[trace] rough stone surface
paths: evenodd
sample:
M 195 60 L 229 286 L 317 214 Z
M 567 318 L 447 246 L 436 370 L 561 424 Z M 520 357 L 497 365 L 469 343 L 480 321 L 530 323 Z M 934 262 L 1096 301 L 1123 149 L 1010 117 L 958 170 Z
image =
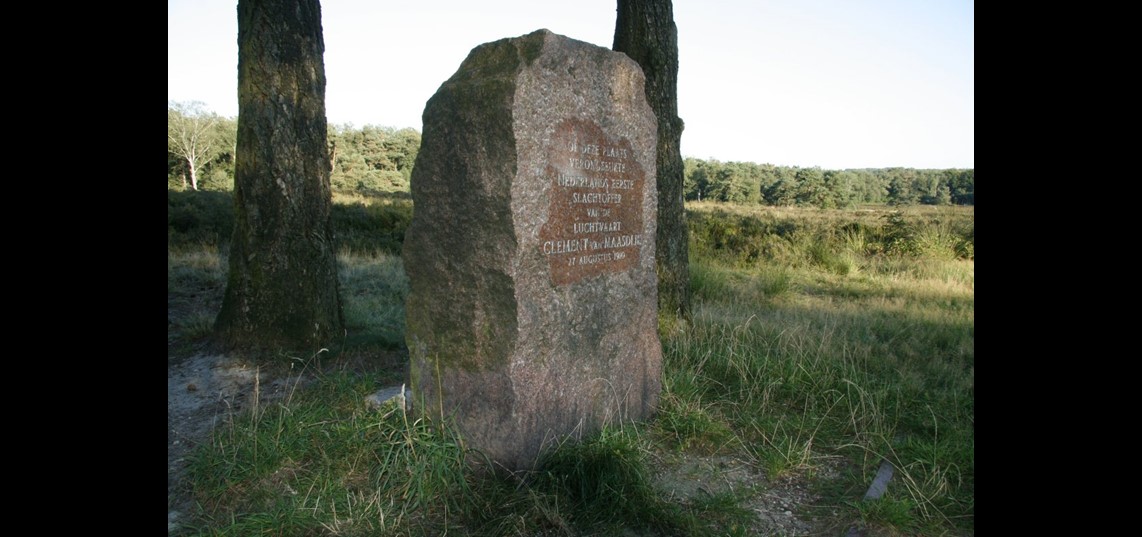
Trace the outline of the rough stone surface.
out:
M 466 442 L 508 470 L 530 469 L 544 449 L 567 437 L 589 433 L 607 423 L 648 417 L 656 408 L 661 388 L 662 351 L 657 331 L 655 259 L 656 193 L 655 187 L 656 119 L 645 99 L 643 73 L 637 64 L 621 53 L 542 30 L 478 46 L 428 102 L 423 115 L 422 143 L 411 181 L 415 215 L 405 238 L 403 258 L 410 282 L 407 331 L 413 410 L 454 420 Z
M 381 389 L 375 393 L 370 395 L 365 398 L 366 405 L 375 409 L 384 409 L 387 403 L 391 403 L 391 408 L 403 408 L 407 410 L 407 403 L 411 396 L 411 393 L 404 384 L 400 386 L 392 386 Z

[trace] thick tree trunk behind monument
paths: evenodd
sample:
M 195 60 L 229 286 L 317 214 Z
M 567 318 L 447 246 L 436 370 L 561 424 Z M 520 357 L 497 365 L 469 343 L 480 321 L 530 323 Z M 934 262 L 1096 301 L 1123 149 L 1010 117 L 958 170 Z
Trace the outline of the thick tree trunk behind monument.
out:
M 645 88 L 647 99 L 657 118 L 658 124 L 657 169 L 658 215 L 656 263 L 658 271 L 659 309 L 684 318 L 690 317 L 690 295 L 688 267 L 688 230 L 686 225 L 683 193 L 684 173 L 680 144 L 683 122 L 677 115 L 677 84 L 678 62 L 677 28 L 673 20 L 671 0 L 618 0 L 618 10 L 613 50 L 625 53 L 640 65 L 646 78 Z
M 325 107 L 324 49 L 319 1 L 315 0 L 240 0 L 238 4 L 238 62 L 239 110 L 235 170 L 236 222 L 229 253 L 230 271 L 224 302 L 215 324 L 216 336 L 225 346 L 267 350 L 276 349 L 312 352 L 342 333 L 343 323 L 331 222 L 330 174 Z

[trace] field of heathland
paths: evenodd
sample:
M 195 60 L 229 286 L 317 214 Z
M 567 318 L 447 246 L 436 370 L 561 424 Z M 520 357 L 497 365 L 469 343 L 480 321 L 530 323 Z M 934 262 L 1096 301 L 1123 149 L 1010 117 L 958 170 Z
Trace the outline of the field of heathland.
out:
M 472 471 L 468 446 L 445 424 L 419 420 L 396 405 L 374 409 L 365 398 L 403 380 L 405 275 L 399 254 L 414 207 L 405 192 L 334 194 L 334 227 L 339 246 L 340 283 L 347 331 L 345 339 L 324 350 L 278 359 L 281 376 L 318 371 L 311 381 L 294 383 L 285 399 L 228 412 L 188 456 L 184 492 L 194 510 L 180 520 L 182 535 L 842 535 L 851 527 L 871 535 L 974 535 L 974 206 L 869 204 L 840 208 L 766 206 L 758 203 L 687 202 L 693 317 L 688 321 L 663 317 L 659 325 L 665 361 L 661 406 L 653 420 L 618 425 L 547 453 L 532 472 L 511 478 Z M 210 331 L 226 285 L 227 243 L 235 216 L 230 192 L 168 189 L 168 364 L 208 351 Z M 366 362 L 373 356 L 386 356 L 383 368 L 321 369 L 320 364 L 349 358 Z M 882 497 L 862 499 L 885 462 L 894 470 Z

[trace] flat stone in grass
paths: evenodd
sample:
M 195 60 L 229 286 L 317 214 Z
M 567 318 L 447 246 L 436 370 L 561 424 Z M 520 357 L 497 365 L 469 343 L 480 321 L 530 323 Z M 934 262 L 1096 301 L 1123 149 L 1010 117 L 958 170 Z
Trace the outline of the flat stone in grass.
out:
M 404 242 L 403 259 L 412 289 L 407 304 L 407 343 L 410 351 L 413 410 L 423 415 L 452 419 L 467 443 L 509 470 L 531 469 L 542 450 L 568 437 L 593 432 L 605 424 L 645 418 L 655 410 L 661 388 L 662 351 L 657 331 L 655 262 L 656 190 L 655 172 L 656 120 L 645 98 L 641 67 L 621 53 L 542 30 L 478 46 L 428 102 L 424 111 L 422 142 L 411 181 L 415 212 Z
M 392 408 L 407 409 L 408 400 L 411 394 L 405 385 L 383 388 L 365 398 L 366 405 L 371 408 L 378 409 L 384 408 L 386 404 L 391 403 Z

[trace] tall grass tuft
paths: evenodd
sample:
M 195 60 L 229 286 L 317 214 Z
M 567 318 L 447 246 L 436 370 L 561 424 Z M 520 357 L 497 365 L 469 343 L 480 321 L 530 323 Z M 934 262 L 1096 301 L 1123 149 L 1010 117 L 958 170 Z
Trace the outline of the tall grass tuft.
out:
M 630 522 L 627 518 L 633 514 L 639 518 L 635 521 L 642 526 L 654 523 L 654 508 L 657 502 L 651 483 L 642 440 L 629 428 L 616 427 L 605 429 L 599 434 L 580 442 L 567 442 L 541 459 L 537 489 L 553 491 L 570 501 L 572 511 L 592 514 L 591 520 L 580 521 L 583 527 L 621 527 Z
M 704 455 L 715 454 L 734 447 L 736 437 L 730 426 L 719 414 L 712 404 L 702 402 L 700 391 L 693 386 L 679 386 L 686 382 L 678 379 L 683 375 L 671 374 L 664 388 L 655 428 L 666 446 L 682 452 Z

